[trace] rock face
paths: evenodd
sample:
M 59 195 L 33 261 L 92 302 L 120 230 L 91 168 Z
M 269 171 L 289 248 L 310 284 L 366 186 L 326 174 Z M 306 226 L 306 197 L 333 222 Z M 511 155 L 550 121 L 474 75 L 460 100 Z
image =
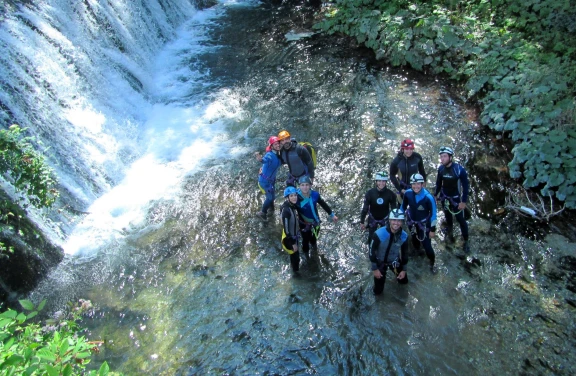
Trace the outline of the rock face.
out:
M 36 287 L 41 280 L 46 277 L 50 269 L 62 261 L 64 253 L 60 247 L 54 246 L 26 216 L 22 215 L 17 223 L 0 223 L 0 240 L 4 245 L 4 250 L 0 252 L 0 308 L 17 307 L 17 301 Z M 9 247 L 11 251 L 7 251 Z

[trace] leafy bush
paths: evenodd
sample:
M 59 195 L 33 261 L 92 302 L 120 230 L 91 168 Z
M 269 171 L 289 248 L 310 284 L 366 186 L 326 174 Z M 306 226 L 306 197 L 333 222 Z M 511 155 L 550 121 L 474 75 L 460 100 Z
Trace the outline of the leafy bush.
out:
M 27 315 L 10 309 L 0 314 L 0 375 L 45 375 L 54 376 L 61 375 L 65 376 L 82 374 L 104 376 L 109 374 L 109 368 L 106 362 L 102 364 L 98 371 L 94 370 L 86 373 L 85 368 L 90 361 L 90 356 L 97 348 L 96 344 L 88 341 L 82 336 L 78 335 L 80 330 L 76 323 L 83 311 L 89 307 L 89 302 L 84 301 L 72 310 L 70 318 L 57 322 L 51 319 L 44 328 L 31 321 L 45 305 L 45 300 L 36 308 L 33 303 L 27 300 L 21 300 L 20 303 L 24 309 L 30 311 Z
M 315 26 L 329 33 L 343 33 L 351 36 L 375 51 L 376 57 L 396 66 L 408 66 L 428 73 L 445 75 L 462 83 L 469 99 L 479 100 L 482 105 L 481 123 L 504 134 L 515 142 L 513 159 L 509 165 L 512 178 L 523 178 L 524 187 L 539 189 L 542 195 L 555 197 L 570 208 L 576 208 L 576 138 L 574 108 L 576 104 L 574 93 L 576 78 L 576 8 L 572 7 L 569 0 L 506 0 L 445 1 L 437 0 L 424 2 L 396 0 L 384 2 L 374 2 L 370 0 L 336 0 L 335 5 L 327 8 L 324 19 Z
M 22 136 L 24 130 L 17 125 L 13 125 L 7 130 L 0 130 L 0 173 L 9 177 L 17 191 L 23 193 L 32 205 L 40 208 L 45 207 L 50 207 L 55 201 L 58 196 L 58 191 L 54 188 L 56 183 L 52 176 L 52 170 L 46 163 L 43 155 L 37 152 L 32 144 L 33 138 Z

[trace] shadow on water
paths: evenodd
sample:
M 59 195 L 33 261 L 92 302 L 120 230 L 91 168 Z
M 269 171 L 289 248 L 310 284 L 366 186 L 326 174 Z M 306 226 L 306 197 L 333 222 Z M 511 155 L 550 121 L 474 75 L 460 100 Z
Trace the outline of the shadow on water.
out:
M 225 88 L 239 97 L 245 118 L 229 124 L 228 132 L 254 151 L 262 149 L 268 136 L 286 128 L 300 140 L 312 141 L 318 149 L 319 164 L 315 186 L 341 219 L 338 225 L 323 221 L 318 253 L 302 261 L 302 277 L 293 279 L 287 256 L 280 248 L 279 196 L 276 200 L 276 214 L 263 223 L 253 216 L 263 202 L 256 185 L 258 165 L 249 153 L 237 159 L 215 159 L 208 162 L 205 170 L 188 177 L 179 200 L 158 200 L 149 213 L 146 226 L 129 231 L 126 242 L 111 245 L 96 258 L 74 267 L 76 278 L 67 286 L 92 300 L 98 308 L 87 321 L 91 338 L 105 340 L 94 366 L 105 359 L 125 374 L 375 374 L 574 374 L 574 291 L 563 287 L 574 275 L 574 245 L 558 234 L 528 238 L 515 230 L 523 224 L 516 218 L 500 219 L 492 214 L 502 203 L 507 187 L 505 155 L 476 122 L 475 112 L 445 84 L 431 78 L 379 66 L 347 39 L 317 35 L 287 42 L 286 32 L 309 32 L 315 14 L 303 6 L 229 8 L 225 17 L 213 25 L 213 42 L 223 47 L 199 56 L 195 63 L 204 66 L 215 83 L 203 95 L 208 97 Z M 453 246 L 446 245 L 441 236 L 432 240 L 437 253 L 438 273 L 431 276 L 423 256 L 415 256 L 408 265 L 410 284 L 401 287 L 388 275 L 384 296 L 374 298 L 365 239 L 357 224 L 363 193 L 373 185 L 369 178 L 376 169 L 387 168 L 401 138 L 413 137 L 431 175 L 427 184 L 434 184 L 438 146 L 452 144 L 471 173 L 474 217 L 471 223 L 472 253 L 463 254 L 460 240 Z

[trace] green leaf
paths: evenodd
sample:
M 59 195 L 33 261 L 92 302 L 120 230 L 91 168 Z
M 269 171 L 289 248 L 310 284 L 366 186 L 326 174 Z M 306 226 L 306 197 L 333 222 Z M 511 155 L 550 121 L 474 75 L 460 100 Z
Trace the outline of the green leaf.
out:
M 27 300 L 19 300 L 19 302 L 22 306 L 24 309 L 29 310 L 34 310 L 35 306 L 34 305 L 31 301 Z
M 65 376 L 70 376 L 72 374 L 72 370 L 73 370 L 71 365 L 69 364 L 67 364 L 64 368 L 62 372 L 62 375 Z
M 37 311 L 41 311 L 44 307 L 47 301 L 45 298 L 44 301 L 43 299 L 39 305 L 38 304 Z
M 91 356 L 91 353 L 89 352 L 82 352 L 75 355 L 77 356 L 74 356 L 78 359 L 83 359 L 87 358 Z
M 37 316 L 38 312 L 36 311 L 31 312 L 30 314 L 26 315 L 26 319 L 30 319 L 36 316 Z
M 98 371 L 98 376 L 107 376 L 109 372 L 109 367 L 106 361 L 101 365 L 101 366 Z
M 4 318 L 15 319 L 19 312 L 9 309 L 8 310 L 0 314 L 0 318 Z
M 8 359 L 6 359 L 2 365 L 3 367 L 6 365 L 13 366 L 23 362 L 24 360 L 25 359 L 21 356 L 17 354 L 13 354 L 15 355 L 11 355 Z
M 60 376 L 60 372 L 58 368 L 54 366 L 50 365 L 46 365 L 46 370 L 49 376 Z
M 38 357 L 47 361 L 52 362 L 56 360 L 54 353 L 49 350 L 45 348 L 38 350 L 37 355 Z

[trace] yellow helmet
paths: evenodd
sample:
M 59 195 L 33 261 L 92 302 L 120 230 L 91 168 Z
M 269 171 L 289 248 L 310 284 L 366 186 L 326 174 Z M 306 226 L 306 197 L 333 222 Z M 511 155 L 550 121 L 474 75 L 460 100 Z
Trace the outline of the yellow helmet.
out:
M 279 140 L 283 140 L 287 138 L 290 138 L 290 135 L 288 131 L 284 130 L 283 130 L 279 132 L 278 137 Z

